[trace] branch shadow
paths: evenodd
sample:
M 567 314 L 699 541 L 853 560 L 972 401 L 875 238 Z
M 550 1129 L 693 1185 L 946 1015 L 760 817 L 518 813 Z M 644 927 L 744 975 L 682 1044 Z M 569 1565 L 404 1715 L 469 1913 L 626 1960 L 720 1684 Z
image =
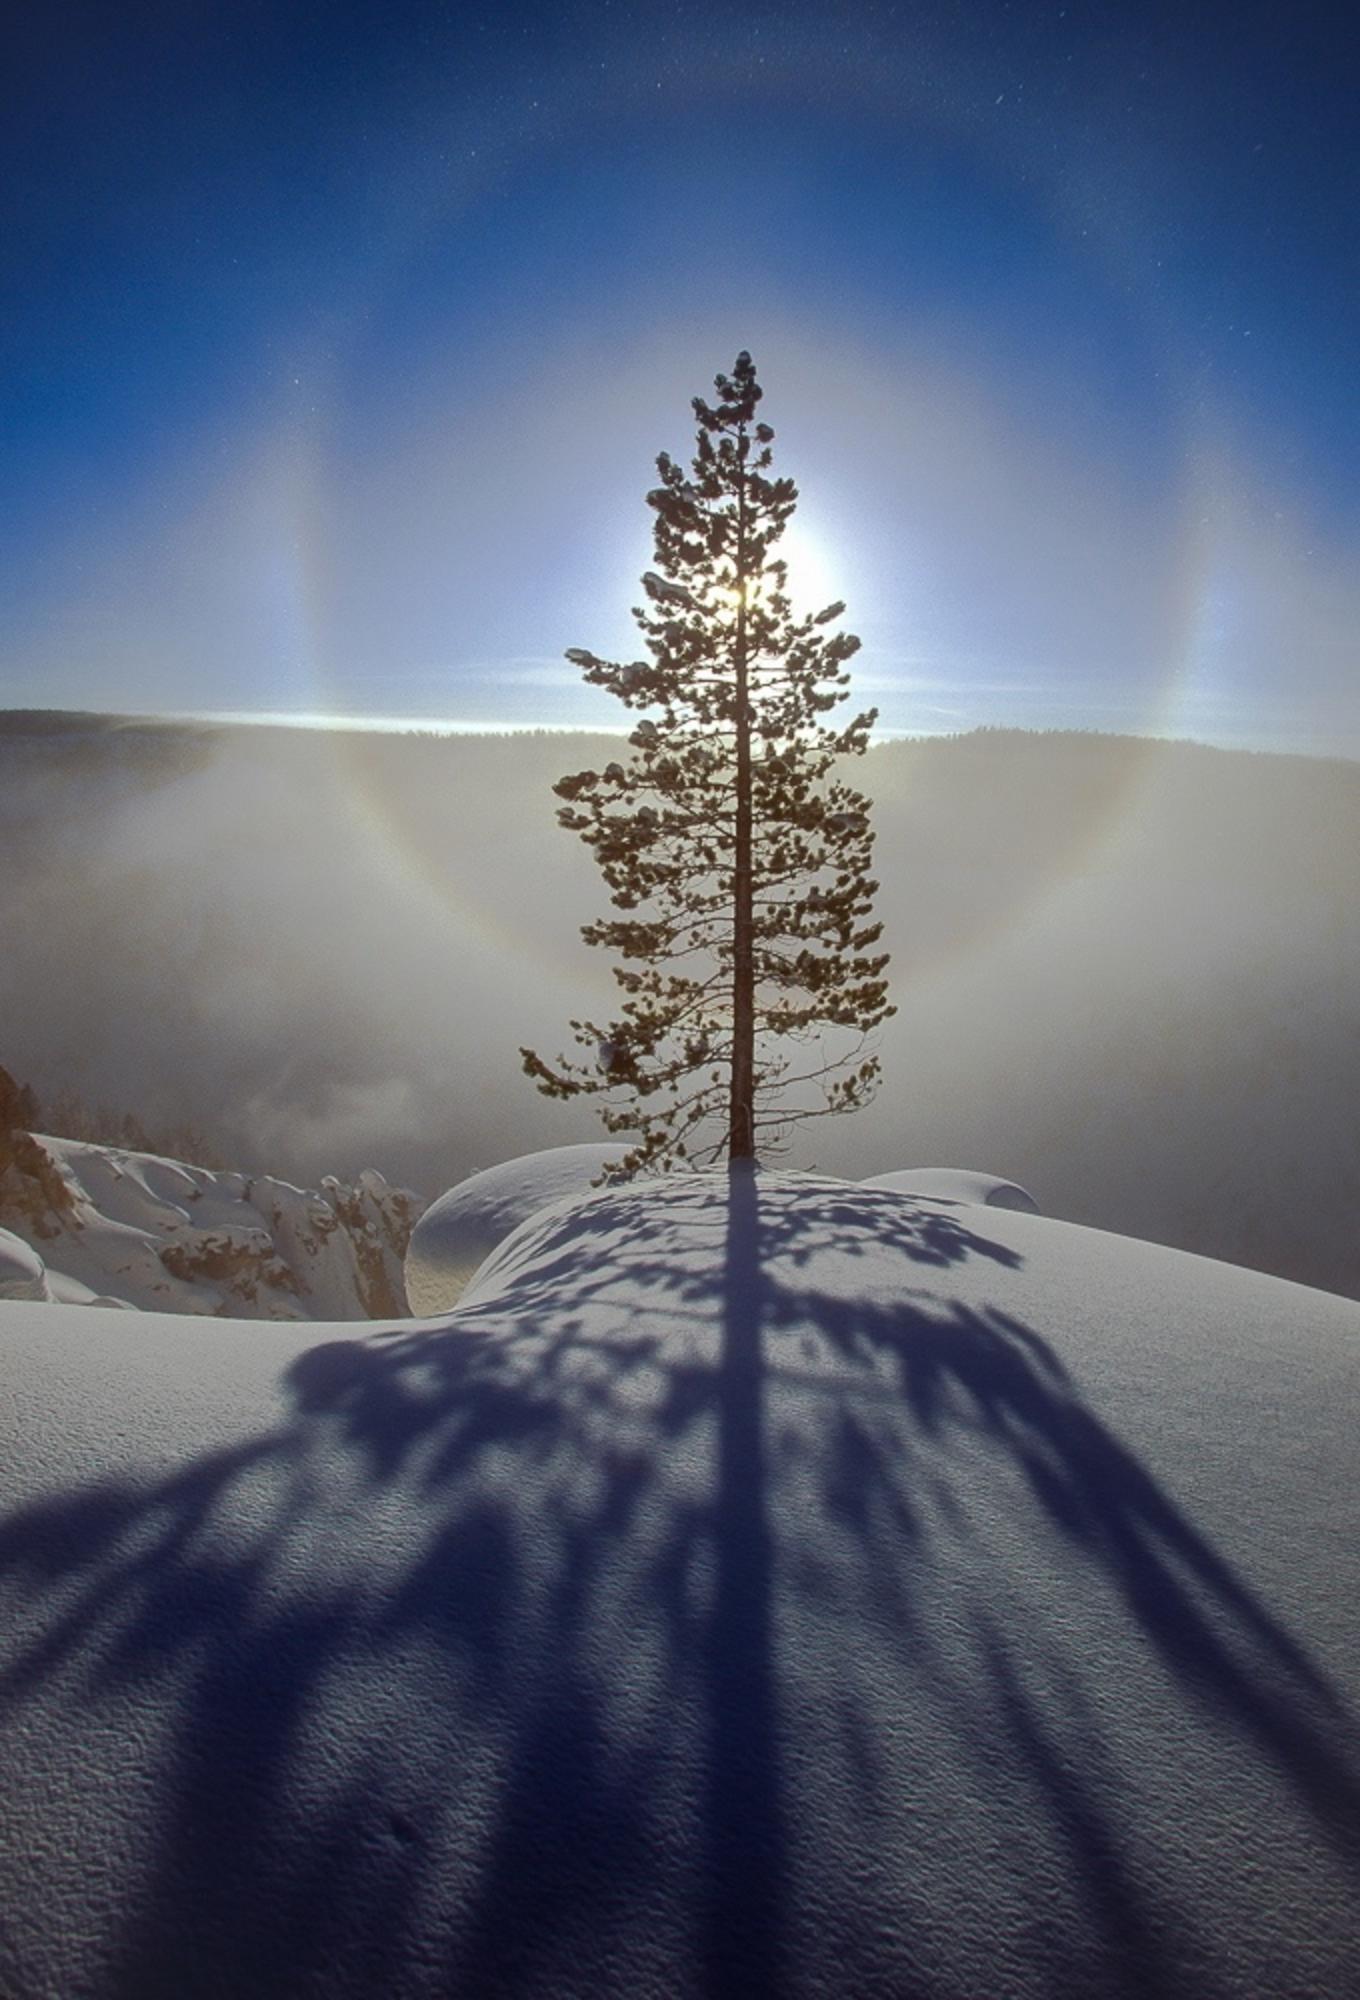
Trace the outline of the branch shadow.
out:
M 842 1989 L 944 2000 L 954 1989 L 925 1946 L 941 1915 L 855 1874 L 844 1845 L 910 1782 L 902 1728 L 922 1690 L 954 1717 L 960 1748 L 987 1739 L 1019 1776 L 1032 1829 L 1068 1860 L 1073 1922 L 1040 1943 L 1036 1991 L 1180 1994 L 1186 1981 L 1117 1810 L 1082 1784 L 1040 1689 L 1046 1647 L 974 1605 L 967 1671 L 941 1641 L 927 1608 L 971 1536 L 967 1500 L 980 1466 L 1026 1509 L 1018 1527 L 1057 1565 L 1078 1566 L 1168 1680 L 1173 1701 L 1269 1773 L 1351 1881 L 1360 1873 L 1360 1767 L 1350 1713 L 1305 1650 L 1091 1407 L 1041 1334 L 1004 1311 L 939 1300 L 939 1274 L 977 1262 L 1001 1275 L 1020 1259 L 960 1219 L 882 1189 L 783 1191 L 737 1172 L 674 1198 L 674 1228 L 658 1228 L 657 1196 L 623 1191 L 545 1229 L 537 1262 L 507 1270 L 445 1325 L 318 1343 L 290 1365 L 278 1426 L 145 1479 L 79 1484 L 0 1520 L 0 1584 L 10 1632 L 0 1657 L 0 1727 L 63 1704 L 74 1744 L 116 1698 L 143 1714 L 159 1793 L 140 1837 L 150 1860 L 96 1992 L 113 2000 L 216 1991 L 271 1996 L 668 1992 L 721 2000 Z M 898 1709 L 855 1677 L 856 1654 L 896 1676 Z M 804 1664 L 843 1643 L 847 1672 L 833 1691 Z M 809 1900 L 809 1852 L 830 1878 Z M 857 1290 L 853 1273 L 871 1258 L 875 1285 Z

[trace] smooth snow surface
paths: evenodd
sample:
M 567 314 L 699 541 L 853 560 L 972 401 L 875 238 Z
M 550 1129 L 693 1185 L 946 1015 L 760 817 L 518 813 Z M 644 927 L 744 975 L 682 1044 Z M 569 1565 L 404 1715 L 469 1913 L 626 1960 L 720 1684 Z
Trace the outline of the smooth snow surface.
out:
M 29 1244 L 8 1230 L 0 1229 L 0 1298 L 35 1301 L 48 1299 L 51 1295 L 47 1283 L 47 1275 L 43 1259 Z
M 1005 1208 L 1030 1213 L 1039 1213 L 1039 1206 L 1027 1191 L 1016 1183 L 990 1175 L 966 1170 L 925 1168 L 892 1172 L 867 1179 L 862 1185 L 889 1189 L 902 1193 L 951 1203 Z
M 938 1206 L 852 1183 L 721 1174 L 598 1192 L 522 1225 L 442 1324 L 298 1328 L 0 1303 L 0 1990 L 9 2000 L 603 1995 L 632 2000 L 848 1995 L 896 2000 L 1266 2000 L 1360 1992 L 1360 1509 L 1355 1476 L 1360 1306 L 1243 1271 L 1023 1213 Z
M 524 1221 L 559 1201 L 587 1193 L 606 1167 L 625 1157 L 628 1149 L 623 1144 L 587 1143 L 545 1150 L 496 1165 L 466 1179 L 433 1202 L 415 1226 L 406 1255 L 404 1273 L 406 1295 L 412 1311 L 420 1317 L 442 1312 L 458 1303 L 469 1281 L 487 1256 Z

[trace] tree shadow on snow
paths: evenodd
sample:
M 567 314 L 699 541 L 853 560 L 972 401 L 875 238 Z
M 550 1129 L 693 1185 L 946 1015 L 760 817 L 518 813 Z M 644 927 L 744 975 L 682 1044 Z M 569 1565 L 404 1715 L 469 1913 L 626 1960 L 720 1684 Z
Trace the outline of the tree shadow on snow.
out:
M 140 1480 L 87 1485 L 0 1522 L 0 1568 L 13 1636 L 0 1677 L 0 1721 L 59 1703 L 74 1738 L 120 1704 L 139 1724 L 159 1788 L 150 1824 L 153 1861 L 98 1993 L 126 2000 L 163 1995 L 705 1994 L 716 2000 L 828 1990 L 940 1997 L 956 1992 L 926 1946 L 942 1914 L 914 1905 L 911 1813 L 931 1808 L 929 1781 L 913 1796 L 912 1725 L 922 1703 L 967 1759 L 1001 1762 L 1027 1802 L 1013 1832 L 1047 1846 L 1066 1872 L 1069 1917 L 1030 1939 L 1037 1992 L 1167 1994 L 1188 1990 L 1101 1767 L 1108 1732 L 1041 1607 L 1017 1630 L 960 1562 L 991 1532 L 979 1492 L 1051 1579 L 1079 1569 L 1108 1629 L 1130 1631 L 1184 1715 L 1269 1771 L 1312 1831 L 1354 1876 L 1360 1859 L 1360 1782 L 1341 1705 L 1305 1653 L 1090 1406 L 1040 1334 L 996 1308 L 941 1307 L 928 1288 L 949 1267 L 1019 1260 L 951 1214 L 870 1188 L 794 1201 L 734 1172 L 724 1202 L 694 1209 L 675 1259 L 646 1196 L 612 1198 L 607 1220 L 568 1224 L 538 1266 L 436 1328 L 325 1343 L 300 1354 L 277 1428 Z M 903 1283 L 815 1290 L 829 1259 L 900 1258 Z M 1007 1584 L 1005 1545 L 976 1572 Z

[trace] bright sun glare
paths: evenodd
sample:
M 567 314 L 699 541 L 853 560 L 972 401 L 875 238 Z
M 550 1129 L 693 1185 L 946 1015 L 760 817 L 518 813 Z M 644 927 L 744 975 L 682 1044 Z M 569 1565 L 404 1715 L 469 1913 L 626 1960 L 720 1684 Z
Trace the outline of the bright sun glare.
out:
M 776 551 L 788 565 L 788 591 L 795 613 L 814 612 L 837 600 L 844 590 L 843 582 L 838 586 L 835 574 L 836 566 L 825 544 L 798 519 L 789 523 Z
M 772 553 L 787 564 L 787 592 L 796 615 L 819 611 L 843 594 L 843 586 L 838 590 L 835 579 L 835 565 L 822 542 L 795 521 L 791 523 Z M 735 589 L 719 593 L 735 605 L 740 593 Z M 751 596 L 761 595 L 759 586 L 752 586 Z

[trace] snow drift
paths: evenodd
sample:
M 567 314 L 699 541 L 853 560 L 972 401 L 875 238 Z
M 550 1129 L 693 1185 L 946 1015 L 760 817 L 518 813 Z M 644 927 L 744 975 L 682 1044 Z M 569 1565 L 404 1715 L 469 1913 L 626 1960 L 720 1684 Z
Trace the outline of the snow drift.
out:
M 1013 1182 L 989 1174 L 957 1169 L 910 1169 L 879 1175 L 866 1180 L 862 1185 L 891 1189 L 897 1192 L 946 1203 L 1006 1208 L 1032 1213 L 1038 1213 L 1038 1205 L 1028 1191 Z
M 404 1264 L 405 1291 L 413 1312 L 428 1316 L 454 1306 L 483 1261 L 515 1228 L 546 1207 L 575 1195 L 585 1195 L 607 1167 L 625 1158 L 628 1148 L 618 1143 L 592 1143 L 549 1149 L 488 1168 L 453 1187 L 429 1206 L 414 1227 Z
M 845 1182 L 723 1174 L 599 1192 L 525 1221 L 443 1321 L 368 1329 L 265 1327 L 0 1301 L 0 1769 L 0 1991 L 17 1996 L 539 1996 L 1050 1996 L 1338 1996 L 1360 1990 L 1360 1503 L 1353 1474 L 1360 1308 L 1348 1301 L 1018 1211 L 937 1204 Z
M 0 1229 L 0 1298 L 27 1300 L 45 1300 L 51 1297 L 43 1261 L 30 1245 L 11 1231 Z

